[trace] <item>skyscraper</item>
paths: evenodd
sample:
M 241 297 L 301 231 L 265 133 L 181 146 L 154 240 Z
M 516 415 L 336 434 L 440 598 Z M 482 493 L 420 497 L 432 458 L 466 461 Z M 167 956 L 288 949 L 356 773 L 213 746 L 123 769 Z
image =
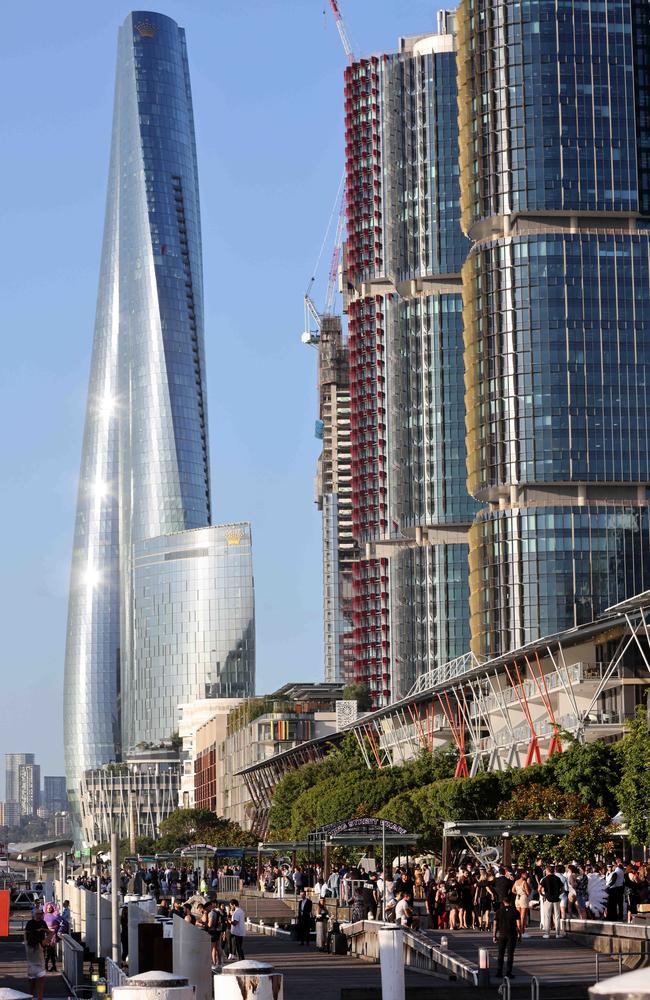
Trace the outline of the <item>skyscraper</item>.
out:
M 9 803 L 19 803 L 19 766 L 25 764 L 34 764 L 36 755 L 27 753 L 5 753 L 5 800 Z
M 20 763 L 18 767 L 18 797 L 20 816 L 32 816 L 36 814 L 40 804 L 40 765 L 32 763 Z
M 463 270 L 469 490 L 487 506 L 477 514 L 470 535 L 472 648 L 477 654 L 494 655 L 593 619 L 601 610 L 650 587 L 650 531 L 647 488 L 650 481 L 650 237 L 650 22 L 644 0 L 585 0 L 581 3 L 461 0 L 458 15 L 459 106 L 463 229 L 475 243 Z
M 461 232 L 453 15 L 440 13 L 437 33 L 402 40 L 400 52 L 354 62 L 345 75 L 347 200 L 351 423 L 352 513 L 355 538 L 362 551 L 354 565 L 353 598 L 355 674 L 369 685 L 376 706 L 405 695 L 420 673 L 463 654 L 469 645 L 467 532 L 478 505 L 466 492 L 462 343 L 461 268 L 470 245 Z
M 183 548 L 182 531 L 209 528 L 211 517 L 203 323 L 203 296 L 200 218 L 192 104 L 184 31 L 169 18 L 156 13 L 132 12 L 119 31 L 114 113 L 103 248 L 75 528 L 68 621 L 65 684 L 65 736 L 68 788 L 73 809 L 81 772 L 109 761 L 169 725 L 168 737 L 175 728 L 176 714 L 161 716 L 154 705 L 165 689 L 178 691 L 183 702 L 205 694 L 206 684 L 219 682 L 219 670 L 208 659 L 170 658 L 154 676 L 147 672 L 149 662 L 139 658 L 134 626 L 134 562 L 151 540 L 174 534 L 176 551 Z M 202 620 L 192 619 L 198 634 L 203 628 L 226 581 L 202 578 L 185 582 Z M 253 628 L 251 599 L 244 631 L 249 637 Z M 173 573 L 178 578 L 188 566 L 177 558 Z M 140 712 L 142 696 L 152 700 L 149 712 Z M 160 552 L 161 571 L 174 553 Z M 253 670 L 242 685 L 253 691 Z
M 51 776 L 45 775 L 43 778 L 43 804 L 48 811 L 52 813 L 67 810 L 67 799 L 66 778 L 63 776 Z

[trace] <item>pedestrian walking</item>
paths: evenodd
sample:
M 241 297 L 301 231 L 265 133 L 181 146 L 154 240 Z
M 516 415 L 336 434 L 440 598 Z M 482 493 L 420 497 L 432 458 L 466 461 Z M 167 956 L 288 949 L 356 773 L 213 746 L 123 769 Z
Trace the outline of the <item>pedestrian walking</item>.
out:
M 505 977 L 513 978 L 512 972 L 515 949 L 521 932 L 519 912 L 514 908 L 512 896 L 504 896 L 498 909 L 495 914 L 493 929 L 493 941 L 498 945 L 497 962 L 497 976 L 501 978 L 504 974 L 504 958 L 505 960 Z
M 323 952 L 327 950 L 328 927 L 329 921 L 329 913 L 326 904 L 322 898 L 318 904 L 315 918 L 316 928 L 316 947 Z
M 24 933 L 25 949 L 27 968 L 27 975 L 34 1000 L 43 1000 L 44 987 L 46 975 L 45 962 L 45 942 L 48 931 L 47 924 L 45 923 L 42 909 L 38 906 L 34 912 L 33 917 L 26 923 Z
M 240 906 L 238 900 L 234 898 L 230 900 L 230 916 L 229 920 L 230 928 L 231 942 L 235 949 L 235 955 L 230 954 L 233 959 L 235 956 L 240 960 L 244 960 L 244 954 L 243 941 L 245 933 L 245 915 L 243 910 Z
M 623 868 L 621 859 L 617 858 L 615 864 L 607 866 L 606 882 L 607 894 L 607 920 L 618 921 L 623 920 L 623 910 L 625 886 L 625 873 Z
M 307 898 L 304 888 L 300 893 L 298 905 L 297 924 L 297 935 L 299 944 L 309 946 L 311 922 L 312 906 L 311 900 Z
M 547 865 L 544 876 L 539 883 L 539 887 L 541 906 L 541 921 L 544 938 L 549 938 L 552 924 L 555 928 L 555 936 L 560 937 L 561 896 L 564 888 L 562 880 L 557 876 L 553 865 Z

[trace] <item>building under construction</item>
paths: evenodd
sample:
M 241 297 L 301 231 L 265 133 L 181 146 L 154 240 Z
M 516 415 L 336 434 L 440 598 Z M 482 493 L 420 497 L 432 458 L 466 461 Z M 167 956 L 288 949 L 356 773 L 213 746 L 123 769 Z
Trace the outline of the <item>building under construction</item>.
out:
M 315 484 L 316 503 L 322 513 L 324 662 L 326 682 L 344 682 L 354 679 L 352 620 L 352 568 L 357 549 L 352 535 L 350 451 L 350 405 L 348 351 L 343 339 L 341 316 L 323 315 L 320 328 L 318 377 L 319 411 L 315 434 L 322 439 L 322 451 L 318 460 Z
M 349 324 L 352 500 L 353 534 L 362 552 L 353 569 L 354 678 L 368 685 L 376 708 L 406 695 L 420 673 L 463 654 L 469 646 L 467 531 L 478 506 L 466 489 L 461 271 L 470 243 L 461 233 L 453 15 L 440 13 L 437 33 L 400 40 L 400 52 L 351 62 L 345 73 L 347 232 L 346 281 Z

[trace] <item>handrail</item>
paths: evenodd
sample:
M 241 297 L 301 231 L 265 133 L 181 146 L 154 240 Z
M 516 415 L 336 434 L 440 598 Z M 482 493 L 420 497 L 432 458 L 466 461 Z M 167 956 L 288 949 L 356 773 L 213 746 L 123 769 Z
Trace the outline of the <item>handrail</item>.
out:
M 440 946 L 420 932 L 406 928 L 402 928 L 404 936 L 405 966 L 413 968 L 431 971 L 442 969 L 478 987 L 478 969 L 476 965 Z M 365 935 L 376 937 L 379 929 L 382 925 L 380 921 L 368 921 L 364 920 L 349 924 L 341 928 L 346 935 L 353 938 Z M 368 953 L 364 950 L 365 957 L 369 957 Z M 415 956 L 421 957 L 419 962 Z
M 105 960 L 106 978 L 107 983 L 110 988 L 109 992 L 112 992 L 113 987 L 125 985 L 127 983 L 128 977 L 122 968 L 110 958 L 108 956 Z

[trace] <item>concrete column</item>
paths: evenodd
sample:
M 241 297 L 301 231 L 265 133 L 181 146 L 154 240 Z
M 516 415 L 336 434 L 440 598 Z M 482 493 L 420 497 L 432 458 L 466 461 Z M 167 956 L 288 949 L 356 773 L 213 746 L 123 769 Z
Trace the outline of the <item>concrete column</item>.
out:
M 128 910 L 128 964 L 129 972 L 132 976 L 136 975 L 139 971 L 138 927 L 140 923 L 155 923 L 155 917 L 142 907 L 134 903 L 130 903 Z M 203 932 L 207 940 L 209 941 L 209 936 Z
M 119 898 L 119 875 L 120 871 L 119 866 L 119 837 L 116 831 L 111 834 L 111 957 L 114 962 L 119 963 L 120 959 L 120 921 Z
M 255 961 L 244 960 L 233 964 L 224 968 L 222 974 L 214 975 L 214 1000 L 284 1000 L 283 987 L 283 976 L 275 971 L 272 965 Z
M 402 928 L 394 924 L 382 924 L 378 930 L 378 940 L 381 975 L 382 996 L 391 1000 L 405 1000 L 404 949 Z
M 130 978 L 124 986 L 114 987 L 112 995 L 115 1000 L 194 1000 L 195 995 L 193 986 L 189 984 L 186 978 L 160 971 L 152 971 Z
M 173 918 L 172 942 L 173 966 L 174 975 L 186 977 L 189 983 L 196 988 L 196 1000 L 213 1000 L 213 987 L 211 965 L 211 944 L 209 935 L 201 928 L 184 921 L 179 916 Z

